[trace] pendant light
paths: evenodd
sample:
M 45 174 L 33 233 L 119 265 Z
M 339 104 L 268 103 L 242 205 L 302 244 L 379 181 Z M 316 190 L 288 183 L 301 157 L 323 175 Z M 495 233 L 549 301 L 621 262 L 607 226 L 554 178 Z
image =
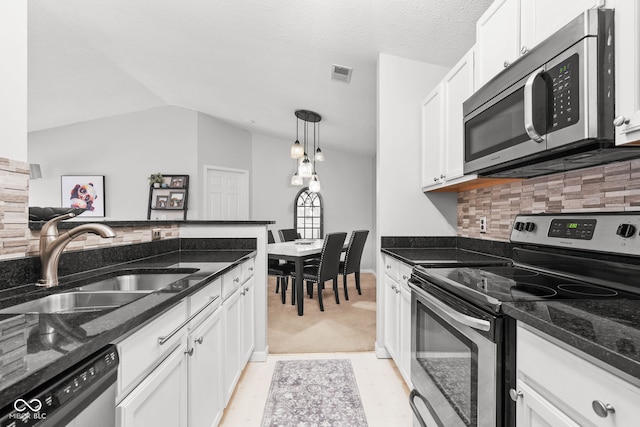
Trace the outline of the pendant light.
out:
M 313 111 L 305 110 L 295 110 L 296 120 L 296 140 L 291 149 L 291 157 L 298 159 L 297 169 L 291 179 L 291 185 L 303 185 L 303 178 L 309 178 L 310 192 L 312 187 L 318 192 L 320 187 L 315 168 L 315 161 L 318 160 L 318 153 L 322 159 L 324 158 L 321 151 L 317 145 L 316 132 L 316 128 L 321 120 L 321 116 Z M 312 151 L 309 150 L 308 124 L 313 122 L 313 144 Z M 299 120 L 304 121 L 303 136 L 303 143 L 299 143 Z M 309 153 L 313 154 L 313 164 L 310 159 Z
M 324 155 L 321 150 L 320 147 L 320 135 L 319 137 L 320 129 L 318 125 L 318 137 L 317 142 L 318 140 L 318 146 L 316 150 L 315 151 L 314 157 L 314 161 L 324 161 L 325 159 Z M 315 144 L 315 138 L 314 140 L 314 146 Z
M 299 120 L 297 117 L 296 122 L 296 139 L 293 145 L 291 146 L 290 153 L 291 158 L 295 158 L 295 159 L 303 157 L 304 153 L 304 149 L 300 143 L 298 136 Z

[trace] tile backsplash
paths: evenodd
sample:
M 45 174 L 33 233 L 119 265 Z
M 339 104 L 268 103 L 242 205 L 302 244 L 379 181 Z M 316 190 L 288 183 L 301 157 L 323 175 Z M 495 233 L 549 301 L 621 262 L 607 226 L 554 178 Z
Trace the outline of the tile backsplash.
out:
M 633 160 L 529 179 L 511 183 L 458 193 L 458 205 L 457 224 L 458 236 L 508 241 L 513 221 L 517 213 L 543 213 L 606 211 L 640 211 L 640 160 Z M 487 217 L 487 233 L 480 233 L 480 219 L 483 215 Z

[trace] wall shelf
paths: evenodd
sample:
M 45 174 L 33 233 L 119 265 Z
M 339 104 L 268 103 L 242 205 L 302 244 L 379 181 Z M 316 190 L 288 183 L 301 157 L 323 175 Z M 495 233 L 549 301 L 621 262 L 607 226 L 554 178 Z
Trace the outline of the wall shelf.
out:
M 186 220 L 187 216 L 188 200 L 189 175 L 183 174 L 163 174 L 163 182 L 158 188 L 150 184 L 149 193 L 148 211 L 147 220 Z

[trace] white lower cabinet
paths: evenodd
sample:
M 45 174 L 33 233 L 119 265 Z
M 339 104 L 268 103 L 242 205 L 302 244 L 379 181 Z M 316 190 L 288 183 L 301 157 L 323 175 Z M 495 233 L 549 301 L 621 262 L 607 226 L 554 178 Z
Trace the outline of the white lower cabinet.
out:
M 524 325 L 519 324 L 517 331 L 517 389 L 511 391 L 512 398 L 516 398 L 516 418 L 518 427 L 564 426 L 621 427 L 638 425 L 640 418 L 640 388 L 623 378 L 624 374 L 611 366 L 606 369 L 591 362 L 578 350 L 574 349 Z
M 143 426 L 187 426 L 187 361 L 184 354 L 187 350 L 186 341 L 179 346 L 116 407 L 116 425 L 124 427 Z
M 254 278 L 252 277 L 244 283 L 241 295 L 241 311 L 242 320 L 240 337 L 240 355 L 242 356 L 243 366 L 248 362 L 254 349 L 255 343 L 255 299 Z
M 194 329 L 190 335 L 193 352 L 189 355 L 188 372 L 188 398 L 189 427 L 210 427 L 218 425 L 222 417 L 224 406 L 224 402 L 222 382 L 222 354 L 221 350 L 222 338 L 222 309 L 220 308 Z
M 411 386 L 410 377 L 411 327 L 411 293 L 407 283 L 411 273 L 411 267 L 388 256 L 384 256 L 385 272 L 383 289 L 384 307 L 384 343 L 386 348 L 399 370 L 408 385 Z
M 242 296 L 240 291 L 236 289 L 236 292 L 223 302 L 223 357 L 224 369 L 223 378 L 224 400 L 226 406 L 232 394 L 241 372 L 240 347 L 240 338 Z

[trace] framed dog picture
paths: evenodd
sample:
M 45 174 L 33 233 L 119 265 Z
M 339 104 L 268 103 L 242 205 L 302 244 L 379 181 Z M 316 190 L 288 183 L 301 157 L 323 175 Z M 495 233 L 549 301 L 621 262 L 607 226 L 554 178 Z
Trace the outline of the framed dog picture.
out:
M 158 209 L 164 209 L 168 208 L 168 204 L 169 196 L 165 195 L 160 195 L 156 196 L 156 201 L 155 208 Z
M 184 191 L 180 191 L 182 192 L 171 192 L 169 195 L 169 208 L 180 209 L 182 209 L 185 195 Z
M 61 175 L 61 207 L 80 208 L 85 209 L 81 216 L 101 217 L 105 217 L 105 196 L 104 175 Z
M 183 176 L 175 176 L 171 178 L 170 185 L 171 188 L 183 188 L 185 183 L 185 177 Z

